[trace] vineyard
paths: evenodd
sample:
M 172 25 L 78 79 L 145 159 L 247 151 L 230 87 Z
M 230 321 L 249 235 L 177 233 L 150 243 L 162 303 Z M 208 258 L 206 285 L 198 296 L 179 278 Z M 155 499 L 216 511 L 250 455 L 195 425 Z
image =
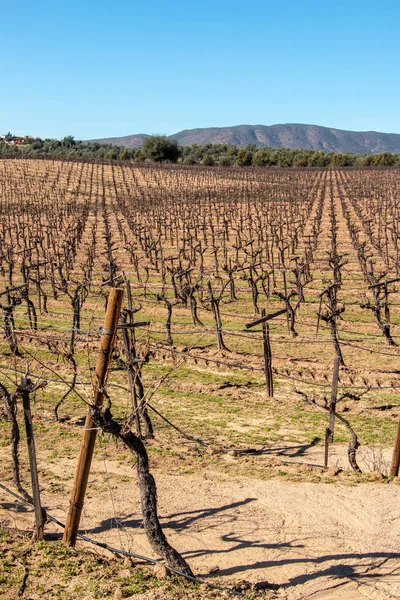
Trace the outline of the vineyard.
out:
M 83 508 L 78 532 L 120 551 L 117 556 L 162 558 L 168 568 L 222 588 L 218 591 L 201 588 L 203 594 L 250 594 L 281 598 L 400 598 L 398 539 L 399 398 L 400 382 L 400 175 L 398 169 L 275 169 L 110 163 L 10 159 L 0 161 L 0 311 L 2 315 L 0 346 L 0 472 L 1 528 L 29 530 L 34 520 L 23 421 L 25 402 L 31 401 L 41 499 L 48 515 L 65 524 L 87 412 L 97 439 Z M 45 588 L 34 596 L 22 566 L 3 598 L 79 598 L 65 582 L 54 596 Z M 121 290 L 121 300 L 103 380 L 97 379 L 99 347 L 107 333 L 104 321 L 114 291 Z M 134 589 L 127 573 L 114 586 L 109 579 L 95 581 L 88 598 L 125 597 L 147 591 L 146 583 Z M 48 521 L 44 531 L 62 535 L 59 525 Z M 175 548 L 164 545 L 162 530 Z M 185 596 L 176 590 L 166 597 L 198 597 Z M 16 505 L 8 490 L 18 493 Z

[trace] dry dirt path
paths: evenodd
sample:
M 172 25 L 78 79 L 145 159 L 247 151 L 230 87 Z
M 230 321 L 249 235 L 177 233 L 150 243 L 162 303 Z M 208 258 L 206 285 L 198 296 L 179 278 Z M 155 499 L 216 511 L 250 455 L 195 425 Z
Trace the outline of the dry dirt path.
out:
M 304 598 L 342 600 L 364 599 L 383 600 L 400 597 L 400 550 L 399 545 L 400 521 L 400 486 L 372 483 L 349 486 L 341 484 L 299 483 L 277 480 L 266 481 L 240 477 L 235 478 L 212 472 L 201 475 L 171 476 L 157 474 L 159 511 L 165 532 L 175 547 L 184 554 L 197 574 L 207 578 L 209 571 L 215 567 L 220 569 L 211 579 L 227 585 L 233 580 L 264 581 L 279 585 L 278 597 L 290 600 L 298 600 Z M 105 477 L 104 465 L 97 461 L 94 465 L 82 523 L 84 530 L 92 537 L 140 554 L 151 555 L 141 524 L 139 496 L 132 467 L 107 460 L 108 484 Z M 52 514 L 63 520 L 69 497 L 43 493 L 43 500 Z M 20 526 L 27 525 L 34 515 L 27 513 L 9 515 L 2 506 L 0 517 Z M 60 474 L 69 470 L 74 461 L 65 460 L 65 465 L 59 463 Z M 0 502 L 10 502 L 5 493 L 0 493 Z
M 214 567 L 219 566 L 218 575 L 224 579 L 247 579 L 252 582 L 265 580 L 279 585 L 282 598 L 293 600 L 303 598 L 371 598 L 375 599 L 400 598 L 400 550 L 398 541 L 400 530 L 400 487 L 370 484 L 353 487 L 306 483 L 302 484 L 278 481 L 264 481 L 242 478 L 226 478 L 216 474 L 206 476 L 158 477 L 159 507 L 165 531 L 174 545 L 182 551 L 196 572 L 204 575 Z M 138 526 L 140 522 L 139 501 L 136 486 L 125 485 L 113 490 L 114 506 L 126 516 L 120 520 Z M 87 506 L 87 515 L 98 513 L 96 531 L 109 528 L 109 507 L 100 508 L 94 495 Z M 133 537 L 143 550 L 149 551 L 143 533 Z M 109 533 L 106 537 L 117 543 L 117 535 Z M 91 527 L 95 524 L 91 518 L 86 526 Z

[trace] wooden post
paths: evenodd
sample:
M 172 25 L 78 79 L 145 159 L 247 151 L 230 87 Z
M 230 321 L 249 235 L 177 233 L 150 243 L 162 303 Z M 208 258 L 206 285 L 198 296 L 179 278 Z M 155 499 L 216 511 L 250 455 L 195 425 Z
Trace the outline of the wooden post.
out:
M 399 420 L 396 438 L 393 453 L 391 467 L 390 472 L 390 476 L 395 477 L 399 475 L 400 459 L 400 417 Z
M 97 429 L 88 412 L 85 424 L 80 453 L 73 486 L 63 539 L 64 543 L 75 545 L 81 516 L 96 438 Z M 120 316 L 123 294 L 123 289 L 111 288 L 108 300 L 102 335 L 98 352 L 93 385 L 94 389 L 93 404 L 97 407 L 102 407 L 104 391 L 110 359 L 113 348 L 117 326 Z
M 43 540 L 45 517 L 41 506 L 39 484 L 37 468 L 35 447 L 31 411 L 30 407 L 29 380 L 24 377 L 21 380 L 21 394 L 24 412 L 24 418 L 27 440 L 32 488 L 32 492 L 34 504 L 36 531 L 36 537 L 37 541 Z
M 266 321 L 262 323 L 263 339 L 264 358 L 266 383 L 268 396 L 272 398 L 273 396 L 273 387 L 272 364 L 272 359 L 270 342 L 269 335 L 269 327 Z M 262 317 L 266 317 L 266 312 L 264 308 L 262 310 Z
M 328 467 L 329 446 L 333 441 L 334 433 L 335 419 L 337 396 L 339 374 L 340 358 L 339 354 L 335 354 L 335 359 L 334 364 L 332 384 L 331 393 L 330 408 L 330 414 L 329 425 L 326 429 L 325 438 L 325 467 Z
M 133 325 L 132 310 L 129 308 L 130 318 L 130 323 L 126 323 L 126 313 L 123 317 L 123 324 L 132 325 L 132 328 L 124 327 L 123 330 L 123 336 L 129 384 L 132 406 L 135 418 L 136 430 L 138 437 L 142 438 L 139 410 L 137 401 L 135 376 L 132 365 L 132 361 L 136 358 L 131 349 L 135 347 L 131 343 L 129 332 L 133 333 L 134 329 Z
M 130 280 L 126 278 L 126 283 L 127 297 L 129 314 L 129 322 L 131 325 L 134 321 L 133 314 L 134 314 L 133 307 L 133 302 L 131 290 Z M 134 328 L 132 328 L 131 331 L 131 345 L 133 345 L 134 347 L 135 341 L 135 335 Z
M 286 275 L 286 271 L 284 269 L 283 274 L 284 293 L 286 299 L 288 298 L 287 287 Z M 287 311 L 286 314 L 286 318 L 288 334 L 290 335 L 290 330 L 289 315 L 289 311 Z
M 273 397 L 273 387 L 272 364 L 272 356 L 270 344 L 268 321 L 287 312 L 287 307 L 267 315 L 265 309 L 262 309 L 262 314 L 261 318 L 246 324 L 246 330 L 259 325 L 262 325 L 263 342 L 264 355 L 265 373 L 268 397 Z
M 320 296 L 319 307 L 317 320 L 316 333 L 316 337 L 318 337 L 319 328 L 321 316 L 322 304 L 323 300 L 323 296 L 321 294 Z

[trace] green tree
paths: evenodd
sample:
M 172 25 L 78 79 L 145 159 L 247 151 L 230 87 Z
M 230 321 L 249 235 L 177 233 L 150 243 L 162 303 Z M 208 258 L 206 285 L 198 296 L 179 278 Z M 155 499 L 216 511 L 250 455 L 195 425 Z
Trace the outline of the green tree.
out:
M 134 157 L 135 153 L 133 149 L 128 148 L 124 148 L 119 154 L 119 160 L 132 160 Z
M 385 153 L 376 154 L 374 157 L 374 163 L 372 164 L 379 166 L 391 166 L 395 164 L 395 158 L 392 154 L 388 152 L 383 152 Z
M 181 152 L 176 141 L 165 136 L 150 136 L 145 139 L 142 149 L 144 156 L 149 159 L 156 162 L 168 161 L 171 162 L 176 162 L 180 156 Z
M 309 154 L 307 151 L 299 150 L 301 151 L 295 151 L 293 157 L 292 166 L 297 167 L 306 167 L 308 166 Z
M 72 148 L 76 143 L 74 137 L 75 136 L 69 135 L 67 136 L 65 136 L 61 141 L 61 145 L 64 147 L 68 148 Z
M 362 165 L 365 166 L 373 166 L 374 162 L 374 155 L 370 154 L 366 154 L 364 155 L 363 156 L 363 160 Z
M 278 154 L 279 158 L 277 163 L 279 167 L 292 167 L 293 165 L 293 154 L 291 150 L 287 149 L 283 149 L 278 152 Z
M 233 158 L 228 154 L 222 154 L 219 156 L 218 163 L 216 163 L 220 166 L 226 166 L 224 167 L 232 166 L 233 162 Z
M 205 166 L 214 166 L 215 163 L 212 155 L 208 153 L 207 152 L 201 160 L 201 164 Z
M 253 152 L 247 148 L 240 148 L 237 154 L 236 159 L 236 164 L 243 167 L 245 166 L 249 166 L 252 164 L 253 160 Z
M 334 153 L 332 156 L 331 161 L 331 165 L 335 167 L 341 167 L 352 166 L 354 163 L 355 159 L 355 155 L 351 153 L 347 152 L 343 152 L 345 153 Z
M 255 152 L 255 153 L 253 157 L 253 161 L 252 162 L 253 166 L 257 166 L 262 167 L 266 166 L 268 163 L 268 151 L 265 149 L 260 149 Z
M 330 165 L 331 163 L 331 154 L 323 152 L 324 151 L 312 151 L 312 152 L 309 158 L 308 165 L 308 166 L 313 167 L 326 167 Z

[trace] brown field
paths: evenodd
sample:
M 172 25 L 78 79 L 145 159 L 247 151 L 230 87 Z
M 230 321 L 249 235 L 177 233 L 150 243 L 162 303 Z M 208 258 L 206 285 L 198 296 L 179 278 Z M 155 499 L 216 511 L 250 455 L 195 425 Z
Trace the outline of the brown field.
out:
M 12 394 L 25 372 L 36 382 L 48 382 L 34 394 L 33 412 L 42 500 L 49 513 L 64 523 L 82 432 L 83 417 L 91 400 L 91 382 L 109 288 L 131 286 L 135 321 L 150 323 L 135 329 L 135 348 L 155 437 L 145 441 L 158 490 L 160 518 L 168 538 L 203 579 L 259 596 L 294 599 L 307 598 L 400 598 L 398 539 L 399 478 L 388 477 L 399 415 L 400 363 L 400 305 L 397 282 L 387 284 L 388 305 L 382 295 L 377 299 L 381 329 L 372 308 L 376 299 L 370 285 L 400 277 L 400 174 L 399 170 L 342 170 L 163 167 L 34 160 L 1 160 L 0 165 L 0 293 L 26 283 L 26 287 L 0 295 L 3 322 L 0 343 L 0 383 Z M 0 598 L 17 598 L 25 570 L 29 571 L 22 598 L 175 598 L 222 597 L 223 593 L 156 579 L 146 571 L 108 557 L 103 566 L 81 541 L 78 556 L 49 540 L 36 548 L 21 533 L 32 528 L 32 509 L 17 509 L 7 492 L 0 490 L 0 543 L 3 550 Z M 107 434 L 98 437 L 81 527 L 94 539 L 146 556 L 154 556 L 143 533 L 133 457 Z M 320 293 L 336 280 L 335 306 L 344 309 L 335 320 L 344 363 L 340 368 L 338 413 L 348 421 L 361 444 L 356 457 L 362 472 L 352 470 L 347 459 L 348 428 L 337 419 L 328 469 L 324 468 L 324 441 L 329 415 L 320 404 L 329 403 L 335 351 L 329 323 L 321 319 L 317 333 L 317 312 L 328 313 L 325 296 L 320 310 Z M 123 336 L 118 334 L 107 386 L 114 417 L 122 421 L 132 412 Z M 294 333 L 283 314 L 269 324 L 274 378 L 274 398 L 266 396 L 261 326 L 246 331 L 246 323 L 286 306 L 283 298 L 293 290 L 291 305 L 295 310 Z M 0 408 L 0 481 L 14 489 L 10 452 L 11 426 Z M 219 307 L 224 348 L 218 350 L 208 282 Z M 21 410 L 21 477 L 26 488 L 30 485 Z M 68 390 L 74 375 L 72 356 L 76 366 L 76 384 L 60 406 L 56 421 L 53 408 Z M 45 529 L 54 541 L 61 529 L 51 523 Z M 256 592 L 253 583 L 265 581 L 274 586 Z M 166 329 L 168 306 L 171 312 L 171 332 Z M 12 304 L 12 324 L 6 315 Z

